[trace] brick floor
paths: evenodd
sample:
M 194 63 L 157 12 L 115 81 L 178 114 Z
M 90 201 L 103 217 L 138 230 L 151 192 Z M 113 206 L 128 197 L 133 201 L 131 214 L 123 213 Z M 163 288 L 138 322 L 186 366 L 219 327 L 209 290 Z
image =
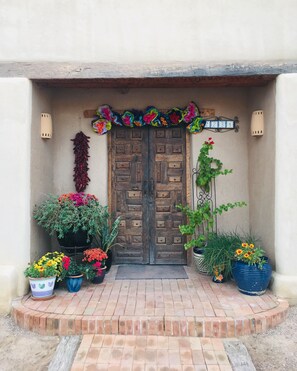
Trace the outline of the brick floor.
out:
M 56 297 L 46 301 L 33 301 L 29 295 L 15 300 L 12 307 L 12 315 L 19 326 L 39 333 L 52 335 L 85 334 L 100 334 L 141 335 L 211 337 L 237 337 L 241 335 L 262 332 L 282 322 L 286 314 L 288 303 L 273 296 L 269 291 L 261 296 L 247 296 L 240 293 L 233 282 L 218 284 L 212 282 L 209 276 L 200 275 L 192 267 L 185 267 L 189 279 L 127 280 L 115 280 L 116 266 L 113 266 L 102 284 L 98 285 L 86 283 L 78 293 L 70 293 L 64 288 L 55 290 Z
M 100 335 L 85 335 L 78 350 L 72 367 L 72 371 L 102 370 L 149 370 L 164 371 L 168 370 L 185 371 L 199 370 L 220 371 L 232 371 L 232 369 L 227 356 L 221 339 L 217 339 L 190 337 L 186 338 L 182 337 L 154 336 L 116 335 Z

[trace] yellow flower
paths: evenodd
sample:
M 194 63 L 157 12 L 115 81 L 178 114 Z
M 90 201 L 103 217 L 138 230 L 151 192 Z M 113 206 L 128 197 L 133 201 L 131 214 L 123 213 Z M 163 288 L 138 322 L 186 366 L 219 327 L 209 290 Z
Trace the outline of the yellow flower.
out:
M 51 266 L 53 266 L 53 262 L 50 260 L 45 264 L 50 267 Z
M 246 243 L 242 243 L 242 247 L 244 248 L 248 247 L 248 244 Z
M 247 253 L 245 253 L 244 256 L 245 258 L 249 258 L 251 256 Z
M 250 244 L 249 246 L 252 250 L 254 248 L 254 244 Z
M 241 249 L 237 249 L 236 252 L 237 256 L 238 255 L 242 254 L 243 251 Z
M 42 272 L 44 271 L 44 267 L 40 266 L 42 267 L 39 267 L 39 271 Z

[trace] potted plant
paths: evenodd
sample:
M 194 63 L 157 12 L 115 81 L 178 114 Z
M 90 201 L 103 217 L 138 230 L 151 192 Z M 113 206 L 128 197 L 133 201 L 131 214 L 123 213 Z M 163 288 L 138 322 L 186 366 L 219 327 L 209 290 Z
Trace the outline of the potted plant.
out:
M 235 249 L 238 244 L 241 240 L 239 236 L 235 233 L 210 233 L 208 237 L 208 241 L 204 248 L 204 263 L 208 274 L 213 274 L 213 281 L 217 283 L 223 282 L 231 277 L 232 273 L 232 265 L 234 254 Z
M 54 235 L 56 233 L 60 245 L 64 247 L 77 247 L 90 245 L 93 237 L 97 232 L 101 222 L 103 208 L 96 197 L 94 195 L 82 193 L 73 193 L 63 194 L 60 196 L 50 195 L 39 205 L 34 208 L 33 215 L 34 218 L 40 226 L 44 228 L 50 235 Z
M 187 216 L 188 222 L 185 224 L 179 226 L 180 232 L 184 235 L 189 235 L 188 240 L 184 245 L 185 249 L 193 248 L 193 254 L 194 262 L 198 271 L 202 273 L 207 273 L 208 270 L 204 262 L 204 256 L 203 254 L 205 245 L 207 242 L 209 233 L 212 232 L 216 216 L 236 207 L 241 207 L 246 206 L 246 202 L 240 201 L 224 204 L 214 208 L 213 209 L 209 194 L 211 185 L 211 181 L 218 176 L 230 174 L 233 170 L 222 169 L 223 165 L 221 161 L 209 156 L 209 151 L 213 149 L 214 143 L 210 137 L 207 142 L 206 140 L 201 147 L 197 162 L 198 171 L 196 181 L 197 186 L 202 190 L 204 197 L 196 203 L 196 209 L 191 209 L 189 206 L 177 205 L 177 208 L 183 212 Z
M 107 258 L 107 254 L 100 248 L 91 248 L 93 249 L 88 249 L 83 252 L 84 257 L 81 262 L 84 262 L 84 272 L 86 276 L 87 279 L 94 283 L 98 284 L 103 282 L 105 276 L 106 270 L 105 262 Z
M 63 269 L 62 260 L 65 255 L 61 252 L 55 251 L 53 252 L 49 252 L 42 256 L 37 263 L 45 263 L 48 261 L 52 261 L 54 264 L 56 272 L 56 278 L 55 287 L 56 289 L 56 284 L 62 281 L 63 277 Z
M 101 221 L 99 225 L 97 230 L 100 243 L 102 249 L 108 256 L 105 262 L 106 269 L 106 273 L 108 272 L 111 266 L 112 262 L 112 253 L 111 248 L 118 234 L 119 227 L 121 218 L 117 217 L 112 223 L 111 216 L 107 206 L 102 208 L 101 217 Z
M 69 292 L 77 292 L 80 290 L 83 279 L 83 269 L 81 265 L 78 265 L 73 257 L 64 256 L 62 260 L 62 265 L 63 269 L 62 273 L 62 277 L 66 279 L 66 285 Z
M 232 267 L 232 274 L 240 292 L 247 295 L 260 295 L 264 294 L 269 284 L 271 278 L 272 270 L 264 251 L 260 246 L 256 247 L 254 242 L 246 240 L 247 241 L 241 243 L 236 250 L 233 257 L 234 261 Z
M 32 298 L 36 300 L 45 300 L 53 297 L 53 292 L 56 278 L 57 270 L 57 265 L 54 261 L 43 256 L 37 261 L 32 262 L 34 263 L 29 263 L 27 267 L 24 272 L 25 277 L 29 277 L 30 289 L 31 287 Z

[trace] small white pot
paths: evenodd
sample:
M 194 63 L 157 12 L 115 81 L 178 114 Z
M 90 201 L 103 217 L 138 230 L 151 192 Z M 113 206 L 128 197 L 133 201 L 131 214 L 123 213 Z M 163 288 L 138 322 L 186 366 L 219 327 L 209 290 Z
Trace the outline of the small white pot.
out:
M 33 278 L 29 277 L 29 279 L 31 290 L 32 295 L 34 298 L 38 298 L 40 299 L 50 297 L 53 295 L 54 286 L 56 278 L 56 276 L 52 276 L 54 277 L 49 277 Z

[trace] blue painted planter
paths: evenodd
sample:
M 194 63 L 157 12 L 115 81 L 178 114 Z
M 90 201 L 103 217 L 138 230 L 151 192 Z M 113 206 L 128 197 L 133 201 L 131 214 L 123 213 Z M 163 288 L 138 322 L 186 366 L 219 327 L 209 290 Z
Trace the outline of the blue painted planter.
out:
M 82 274 L 77 276 L 72 276 L 66 277 L 66 284 L 69 292 L 77 292 L 80 290 L 83 279 L 83 275 Z
M 271 278 L 272 270 L 271 266 L 268 262 L 264 264 L 262 269 L 260 269 L 255 265 L 249 265 L 240 261 L 233 262 L 232 270 L 232 274 L 240 292 L 244 294 L 253 296 L 260 295 L 264 294 L 267 288 Z

